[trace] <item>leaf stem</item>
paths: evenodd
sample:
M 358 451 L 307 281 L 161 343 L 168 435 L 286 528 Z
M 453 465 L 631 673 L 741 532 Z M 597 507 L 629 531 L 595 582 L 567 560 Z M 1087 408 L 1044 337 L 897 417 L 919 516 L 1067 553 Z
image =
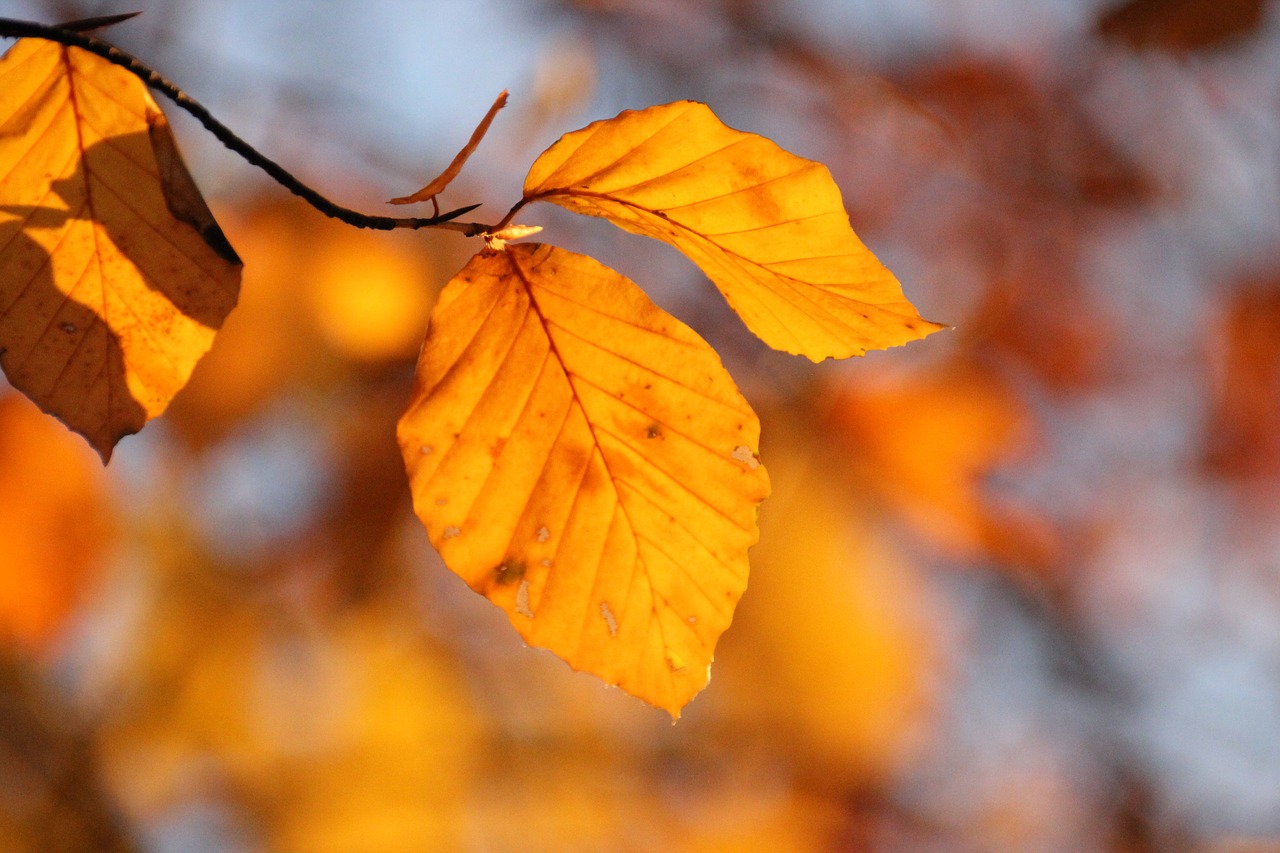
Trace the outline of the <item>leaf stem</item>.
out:
M 515 216 L 531 199 L 527 197 L 523 197 L 514 204 L 503 218 L 495 225 L 487 229 L 487 233 L 493 233 L 501 230 L 511 224 Z
M 265 172 L 278 183 L 324 214 L 355 227 L 380 230 L 435 228 L 460 232 L 465 236 L 475 236 L 494 231 L 498 227 L 474 222 L 460 222 L 456 219 L 480 205 L 470 205 L 425 218 L 370 215 L 337 204 L 306 184 L 242 139 L 216 118 L 201 104 L 168 80 L 130 54 L 84 33 L 60 27 L 0 17 L 0 37 L 44 39 L 90 52 L 133 74 L 149 87 L 161 93 L 193 117 L 229 149 Z

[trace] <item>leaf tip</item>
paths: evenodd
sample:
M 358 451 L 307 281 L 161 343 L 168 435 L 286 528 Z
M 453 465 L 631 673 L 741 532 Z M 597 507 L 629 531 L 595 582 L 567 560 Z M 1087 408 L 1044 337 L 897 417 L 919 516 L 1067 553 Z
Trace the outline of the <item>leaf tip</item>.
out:
M 93 436 L 84 433 L 80 433 L 98 455 L 104 468 L 108 467 L 114 451 L 120 440 L 129 435 L 135 434 L 138 430 L 130 430 L 116 434 L 101 434 Z
M 919 318 L 918 322 L 908 321 L 905 326 L 914 336 L 906 342 L 913 340 L 921 340 L 937 332 L 944 331 L 952 331 L 955 329 L 954 325 L 928 320 L 923 318 Z

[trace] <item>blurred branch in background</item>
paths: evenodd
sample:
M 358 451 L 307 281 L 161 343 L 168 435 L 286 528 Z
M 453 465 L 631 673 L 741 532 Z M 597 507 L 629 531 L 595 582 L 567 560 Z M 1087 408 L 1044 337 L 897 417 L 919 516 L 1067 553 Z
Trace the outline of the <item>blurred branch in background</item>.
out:
M 26 663 L 7 655 L 0 662 L 0 843 L 6 850 L 23 851 L 51 850 L 114 853 L 130 853 L 139 849 L 131 840 L 113 798 L 106 792 L 93 751 L 90 732 L 60 707 L 60 702 Z

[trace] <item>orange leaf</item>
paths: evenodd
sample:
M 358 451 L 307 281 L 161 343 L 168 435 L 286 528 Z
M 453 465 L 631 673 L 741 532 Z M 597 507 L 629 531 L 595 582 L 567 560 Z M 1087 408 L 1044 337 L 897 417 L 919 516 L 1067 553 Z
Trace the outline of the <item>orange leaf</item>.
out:
M 525 181 L 525 201 L 547 200 L 579 213 L 602 217 L 627 230 L 666 241 L 681 250 L 707 274 L 750 329 L 770 346 L 819 361 L 828 357 L 845 357 L 916 340 L 945 327 L 922 319 L 902 293 L 899 283 L 852 232 L 839 190 L 825 166 L 786 152 L 768 139 L 724 126 L 705 104 L 684 101 L 626 113 L 563 136 L 534 162 Z
M 759 422 L 706 341 L 649 301 L 631 281 L 584 256 L 540 244 L 519 244 L 502 251 L 482 250 L 447 286 L 437 303 L 420 359 L 412 399 L 398 430 L 417 512 L 448 567 L 502 608 L 525 639 L 675 715 L 707 683 L 713 649 L 747 583 L 747 548 L 757 540 L 756 507 L 768 492 L 768 477 L 756 458 Z
M 14 640 L 31 650 L 45 646 L 52 640 L 103 565 L 112 537 L 114 526 L 102 470 L 84 445 L 36 411 L 31 404 L 9 391 L 0 393 L 0 643 Z
M 11 384 L 86 438 L 106 461 L 117 441 L 163 411 L 188 378 L 238 296 L 240 262 L 218 228 L 181 161 L 166 120 L 144 86 L 136 77 L 89 53 L 38 40 L 22 40 L 0 60 L 0 361 Z

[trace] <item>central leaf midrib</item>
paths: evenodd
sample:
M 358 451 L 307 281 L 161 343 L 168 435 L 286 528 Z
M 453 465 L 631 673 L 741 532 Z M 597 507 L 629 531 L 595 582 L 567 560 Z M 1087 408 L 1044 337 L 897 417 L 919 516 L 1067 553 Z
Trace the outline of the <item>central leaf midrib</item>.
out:
M 636 525 L 629 512 L 617 485 L 621 480 L 613 470 L 604 451 L 604 447 L 596 426 L 587 414 L 587 410 L 575 384 L 575 379 L 555 341 L 531 280 L 513 252 L 507 252 L 511 265 L 525 290 L 546 336 L 551 351 L 561 366 L 568 381 L 573 403 L 581 410 L 591 436 L 595 452 L 599 455 L 614 492 L 617 506 L 625 520 L 635 548 L 636 559 L 655 602 L 659 597 L 641 549 Z M 652 622 L 657 624 L 664 653 L 670 654 L 671 646 L 668 642 L 655 605 L 650 606 Z M 584 615 L 584 622 L 590 618 L 590 604 L 597 599 L 596 593 L 602 576 L 597 566 L 588 603 L 588 611 Z M 669 679 L 672 695 L 678 695 L 675 673 L 668 667 L 666 671 Z

